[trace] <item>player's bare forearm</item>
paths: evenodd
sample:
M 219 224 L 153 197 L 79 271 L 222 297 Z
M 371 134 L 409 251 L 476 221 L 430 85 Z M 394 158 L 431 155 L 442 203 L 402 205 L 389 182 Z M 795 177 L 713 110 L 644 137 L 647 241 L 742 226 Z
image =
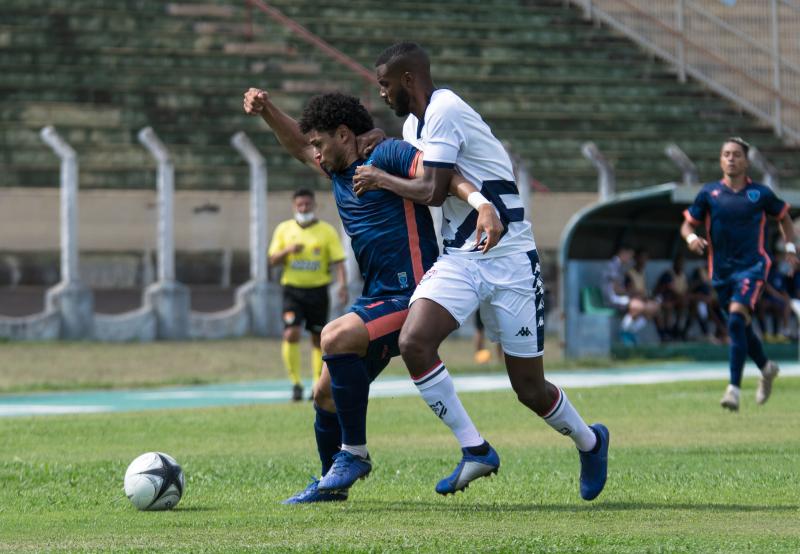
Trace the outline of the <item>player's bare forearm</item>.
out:
M 785 243 L 796 243 L 796 235 L 793 221 L 787 213 L 779 222 L 779 227 L 783 237 Z
M 372 165 L 365 165 L 357 168 L 353 181 L 355 194 L 360 195 L 370 190 L 384 189 L 420 204 L 426 205 L 439 206 L 444 202 L 448 192 L 453 171 L 433 169 L 424 171 L 423 175 L 412 178 L 405 178 L 392 175 Z
M 259 114 L 273 132 L 280 143 L 290 155 L 302 162 L 316 168 L 317 165 L 313 155 L 313 151 L 306 138 L 301 132 L 297 121 L 277 107 L 271 100 L 267 92 L 261 89 L 251 88 L 245 93 L 244 102 L 244 111 L 251 115 Z

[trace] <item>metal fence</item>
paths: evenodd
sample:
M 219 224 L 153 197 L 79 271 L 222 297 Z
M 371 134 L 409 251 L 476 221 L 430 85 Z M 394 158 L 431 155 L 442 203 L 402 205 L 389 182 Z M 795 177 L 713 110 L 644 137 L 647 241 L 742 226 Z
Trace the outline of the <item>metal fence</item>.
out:
M 567 0 L 583 9 L 587 17 L 607 24 L 675 65 L 680 80 L 688 75 L 702 82 L 717 93 L 730 99 L 752 114 L 764 120 L 774 128 L 776 134 L 795 143 L 800 143 L 800 0 Z

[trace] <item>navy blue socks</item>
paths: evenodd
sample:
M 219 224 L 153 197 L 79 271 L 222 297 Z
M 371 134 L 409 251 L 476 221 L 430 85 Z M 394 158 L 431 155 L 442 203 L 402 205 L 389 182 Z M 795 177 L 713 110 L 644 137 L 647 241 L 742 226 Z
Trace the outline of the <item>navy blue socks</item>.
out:
M 322 356 L 328 367 L 331 378 L 332 395 L 336 405 L 338 417 L 342 432 L 341 439 L 343 445 L 366 445 L 366 417 L 370 382 L 364 360 L 355 354 L 335 354 Z
M 767 363 L 767 358 L 764 352 L 762 343 L 753 330 L 753 325 L 751 324 L 746 326 L 747 352 L 750 357 L 759 369 L 763 368 Z
M 336 413 L 324 410 L 315 404 L 316 417 L 314 427 L 318 452 L 322 466 L 321 475 L 324 476 L 330 468 L 333 462 L 333 456 L 339 451 L 341 442 L 341 430 L 338 418 Z
M 730 314 L 728 321 L 728 330 L 730 339 L 729 358 L 730 384 L 741 387 L 741 383 L 745 360 L 748 350 L 748 345 L 747 328 L 744 316 L 736 311 Z

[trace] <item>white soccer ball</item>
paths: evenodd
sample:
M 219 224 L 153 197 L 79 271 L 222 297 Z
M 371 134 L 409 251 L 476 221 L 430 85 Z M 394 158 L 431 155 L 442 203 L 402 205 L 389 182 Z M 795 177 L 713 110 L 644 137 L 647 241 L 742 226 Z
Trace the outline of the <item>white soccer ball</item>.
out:
M 160 452 L 148 452 L 134 459 L 128 467 L 125 475 L 124 484 L 125 495 L 138 510 L 167 510 L 176 506 L 181 499 L 184 489 L 184 475 L 182 469 L 175 459 L 168 455 Z

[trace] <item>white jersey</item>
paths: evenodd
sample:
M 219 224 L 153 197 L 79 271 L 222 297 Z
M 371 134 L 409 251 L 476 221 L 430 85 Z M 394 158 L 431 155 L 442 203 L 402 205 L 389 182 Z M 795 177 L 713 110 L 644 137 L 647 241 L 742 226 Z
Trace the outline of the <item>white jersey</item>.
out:
M 477 212 L 470 205 L 454 196 L 448 196 L 443 205 L 442 235 L 445 253 L 474 258 L 494 257 L 535 250 L 535 243 L 530 223 L 524 219 L 524 207 L 516 185 L 511 161 L 506 151 L 479 114 L 451 90 L 437 89 L 432 96 L 421 123 L 412 113 L 404 123 L 403 138 L 424 152 L 423 161 L 426 166 L 453 168 L 480 189 L 482 194 L 496 207 L 505 230 L 500 242 L 485 255 L 475 249 Z

